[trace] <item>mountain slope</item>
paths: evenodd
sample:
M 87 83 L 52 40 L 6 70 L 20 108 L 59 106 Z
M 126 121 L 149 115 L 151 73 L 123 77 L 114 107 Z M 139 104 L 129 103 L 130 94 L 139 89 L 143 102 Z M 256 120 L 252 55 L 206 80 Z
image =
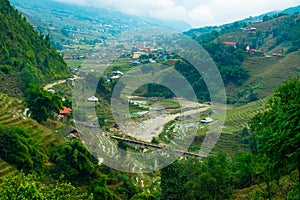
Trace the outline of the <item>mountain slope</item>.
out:
M 56 134 L 50 129 L 40 124 L 39 124 L 28 116 L 28 111 L 22 103 L 22 101 L 14 97 L 10 97 L 5 94 L 0 93 L 0 124 L 6 126 L 19 126 L 24 128 L 28 130 L 31 130 L 39 132 L 39 134 L 32 134 L 34 138 L 38 141 L 40 146 L 43 146 L 43 150 L 48 153 L 50 152 L 51 146 L 50 144 L 55 144 L 63 141 L 63 136 Z M 54 121 L 52 125 L 53 127 Z
M 292 51 L 297 50 L 300 46 L 300 38 L 299 40 L 300 32 L 300 14 L 294 14 L 292 15 L 285 15 L 278 17 L 271 18 L 267 20 L 260 22 L 252 23 L 246 26 L 241 29 L 237 28 L 233 28 L 229 33 L 221 34 L 219 37 L 223 42 L 228 41 L 241 43 L 245 43 L 251 46 L 251 48 L 255 48 L 261 50 L 266 53 L 288 53 Z M 290 50 L 288 49 L 294 47 Z
M 37 33 L 26 21 L 26 18 L 21 16 L 10 4 L 8 0 L 0 0 L 0 78 L 1 76 L 0 83 L 1 84 L 0 91 L 13 95 L 20 95 L 24 90 L 24 89 L 29 82 L 33 81 L 39 84 L 45 83 L 49 81 L 64 78 L 70 76 L 70 73 L 65 63 L 62 58 L 54 48 L 50 45 L 49 36 L 45 36 Z M 4 87 L 3 84 L 9 84 L 8 87 Z
M 217 38 L 223 42 L 226 41 L 249 45 L 257 53 L 249 54 L 248 58 L 243 62 L 243 66 L 249 70 L 249 79 L 245 81 L 244 86 L 238 87 L 231 85 L 227 86 L 227 93 L 230 98 L 237 98 L 237 94 L 247 88 L 250 88 L 258 85 L 261 87 L 255 91 L 259 98 L 263 98 L 273 93 L 274 88 L 281 84 L 287 78 L 296 76 L 300 74 L 300 15 L 298 14 L 294 14 L 292 15 L 286 15 L 278 17 L 262 22 L 253 23 L 245 27 L 243 31 L 239 29 L 233 30 L 232 32 L 224 34 Z M 255 32 L 246 31 L 252 28 L 256 28 Z M 271 55 L 279 55 L 282 57 L 276 57 Z
M 245 24 L 240 22 L 236 22 L 227 27 L 221 27 L 211 32 L 203 33 L 203 29 L 195 30 L 185 33 L 195 39 L 209 51 L 214 59 L 218 58 L 229 59 L 233 56 L 237 55 L 235 51 L 228 49 L 225 57 L 218 54 L 214 57 L 214 52 L 218 52 L 219 48 L 208 49 L 206 48 L 215 46 L 220 47 L 223 46 L 214 44 L 222 44 L 233 49 L 240 49 L 245 56 L 241 64 L 248 71 L 249 77 L 243 81 L 243 85 L 232 84 L 230 80 L 226 87 L 228 102 L 235 103 L 244 103 L 269 96 L 273 93 L 274 88 L 290 77 L 296 76 L 300 74 L 300 14 L 295 14 L 287 15 L 287 13 L 266 18 L 262 21 Z

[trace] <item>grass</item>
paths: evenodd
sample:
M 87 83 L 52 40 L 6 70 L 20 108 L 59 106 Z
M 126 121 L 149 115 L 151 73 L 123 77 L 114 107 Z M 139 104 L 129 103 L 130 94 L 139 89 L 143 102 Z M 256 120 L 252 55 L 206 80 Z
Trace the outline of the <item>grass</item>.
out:
M 18 172 L 19 171 L 12 166 L 6 162 L 4 160 L 0 159 L 0 184 L 4 178 L 10 175 L 16 175 Z
M 159 100 L 154 103 L 158 105 L 156 106 L 160 106 L 164 108 L 165 109 L 179 109 L 181 108 L 179 102 L 175 99 L 161 99 L 163 100 Z
M 21 97 L 23 94 L 23 90 L 21 80 L 17 78 L 14 74 L 12 75 L 4 74 L 4 73 L 0 71 L 0 92 L 3 93 L 10 95 L 8 96 Z
M 248 126 L 249 121 L 257 114 L 266 110 L 265 105 L 268 98 L 266 98 L 253 102 L 252 102 L 242 106 L 227 106 L 228 110 L 226 116 L 225 125 L 217 143 L 212 151 L 214 153 L 221 149 L 225 151 L 230 154 L 234 154 L 238 151 L 244 151 L 246 145 L 241 143 L 242 138 L 241 134 L 243 129 Z
M 130 59 L 128 58 L 118 58 L 116 61 L 109 63 L 109 65 L 107 69 L 105 70 L 105 74 L 115 71 L 117 71 L 118 70 L 123 72 L 124 73 L 128 72 L 129 71 L 134 67 L 132 66 L 134 65 L 130 64 Z
M 237 99 L 238 91 L 260 84 L 261 88 L 255 91 L 258 93 L 258 98 L 264 98 L 272 94 L 274 89 L 289 77 L 293 77 L 300 74 L 298 70 L 300 61 L 300 50 L 292 53 L 286 54 L 287 50 L 291 47 L 291 42 L 284 42 L 278 45 L 276 43 L 277 38 L 270 34 L 266 39 L 265 37 L 264 42 L 258 50 L 265 52 L 268 56 L 274 53 L 284 54 L 282 58 L 258 56 L 251 56 L 243 62 L 243 66 L 249 70 L 250 79 L 246 80 L 243 86 L 238 87 L 232 84 L 226 86 L 227 95 L 231 99 Z M 286 18 L 288 18 L 291 16 L 282 16 L 282 17 L 263 22 L 251 23 L 247 28 L 253 27 L 257 28 L 257 31 L 262 31 L 263 35 L 267 31 L 278 28 L 279 24 L 282 24 Z M 220 36 L 221 41 L 230 41 L 242 43 L 251 43 L 251 38 L 248 31 L 243 32 L 239 30 L 235 30 L 231 32 Z M 252 37 L 256 35 L 254 33 Z

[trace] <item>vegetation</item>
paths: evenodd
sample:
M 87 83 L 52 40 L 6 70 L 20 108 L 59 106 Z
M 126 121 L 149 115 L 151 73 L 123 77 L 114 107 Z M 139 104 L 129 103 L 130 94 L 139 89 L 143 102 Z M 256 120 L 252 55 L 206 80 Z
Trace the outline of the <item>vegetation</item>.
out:
M 98 166 L 98 161 L 86 148 L 79 140 L 73 140 L 69 142 L 60 142 L 60 144 L 52 147 L 51 153 L 44 151 L 43 146 L 39 144 L 35 135 L 41 134 L 37 132 L 33 134 L 21 127 L 9 126 L 5 126 L 1 125 L 0 130 L 1 139 L 0 150 L 0 157 L 23 172 L 21 174 L 17 173 L 16 169 L 12 167 L 5 162 L 1 160 L 0 175 L 2 182 L 0 189 L 1 192 L 0 199 L 17 199 L 21 198 L 30 199 L 34 197 L 37 199 L 85 199 L 89 198 L 100 199 L 129 199 L 139 191 L 130 179 L 120 173 L 102 166 Z
M 251 122 L 251 130 L 250 135 L 247 131 L 243 136 L 248 139 L 250 143 L 249 147 L 251 151 L 241 152 L 229 157 L 225 152 L 219 151 L 216 155 L 212 155 L 202 161 L 191 159 L 178 161 L 168 166 L 161 170 L 161 175 L 162 199 L 229 199 L 233 197 L 233 190 L 250 187 L 255 188 L 243 198 L 258 199 L 298 199 L 300 182 L 299 175 L 299 150 L 298 146 L 300 130 L 299 130 L 300 80 L 299 77 L 286 82 L 275 90 L 275 94 L 268 100 L 267 106 L 267 110 L 253 118 Z
M 175 96 L 173 92 L 167 88 L 163 86 L 153 83 L 149 84 L 147 84 L 147 92 L 142 96 L 149 97 L 163 97 L 168 99 L 173 97 Z
M 272 34 L 273 38 L 276 38 L 276 42 L 271 46 L 268 48 L 271 49 L 283 43 L 286 43 L 287 41 L 291 41 L 291 47 L 288 48 L 287 52 L 289 53 L 295 51 L 297 51 L 300 47 L 300 41 L 299 37 L 300 33 L 300 20 L 299 15 L 292 15 L 284 18 L 283 19 L 280 25 L 273 29 L 272 30 L 270 34 Z M 267 32 L 266 36 L 268 34 Z
M 54 120 L 54 113 L 59 114 L 60 109 L 64 108 L 63 107 L 62 101 L 61 97 L 56 94 L 53 94 L 49 92 L 44 90 L 44 89 L 37 85 L 31 84 L 26 90 L 25 104 L 29 109 L 31 113 L 31 117 L 39 122 L 45 121 L 49 118 Z
M 54 48 L 50 44 L 50 36 L 41 34 L 35 31 L 27 22 L 25 17 L 24 17 L 10 5 L 9 1 L 5 0 L 0 0 L 0 27 L 1 31 L 0 38 L 0 76 L 6 78 L 11 77 L 15 81 L 21 81 L 17 84 L 12 84 L 10 87 L 10 91 L 2 90 L 0 92 L 6 92 L 11 95 L 15 95 L 14 88 L 20 94 L 24 91 L 28 84 L 33 81 L 37 84 L 47 83 L 53 80 L 61 79 L 70 76 L 70 73 L 65 63 L 62 58 Z
M 208 51 L 215 62 L 222 76 L 225 85 L 232 83 L 237 86 L 241 86 L 249 77 L 248 70 L 242 66 L 242 63 L 245 59 L 247 55 L 244 49 L 247 48 L 242 44 L 237 44 L 237 47 L 229 46 L 224 44 L 219 41 L 218 43 L 212 42 L 204 45 L 204 48 Z M 202 101 L 210 101 L 209 93 L 205 82 L 203 78 L 195 68 L 191 64 L 184 60 L 176 60 L 174 68 L 179 72 L 188 80 L 197 96 L 198 99 Z M 160 85 L 154 84 L 147 84 L 147 92 L 143 95 L 148 96 L 157 96 L 161 97 L 170 98 L 174 97 L 174 94 L 168 89 Z M 168 77 L 164 77 L 166 81 L 170 81 Z M 175 80 L 177 77 L 171 77 Z M 179 91 L 182 92 L 187 92 L 185 91 Z
M 213 43 L 207 44 L 204 48 L 209 52 L 216 63 L 219 69 L 223 79 L 225 85 L 229 83 L 233 83 L 237 85 L 242 85 L 245 80 L 249 77 L 247 69 L 243 68 L 241 63 L 242 63 L 246 56 L 242 49 L 242 45 L 237 48 L 227 46 L 219 42 L 220 43 Z M 181 73 L 189 81 L 193 88 L 199 100 L 209 101 L 209 95 L 208 90 L 206 84 L 201 76 L 197 71 L 192 65 L 185 61 L 177 61 L 175 64 L 175 69 Z
M 215 156 L 211 156 L 205 159 L 203 163 L 199 162 L 199 160 L 191 159 L 184 161 L 178 161 L 172 164 L 161 170 L 161 175 L 162 199 L 170 200 L 173 199 L 228 199 L 232 191 L 233 191 L 234 185 L 232 181 L 233 177 L 233 172 L 231 168 L 232 164 L 225 153 L 220 152 Z
M 65 179 L 71 181 L 75 183 L 83 183 L 91 180 L 95 174 L 96 166 L 98 162 L 87 150 L 85 146 L 81 142 L 74 140 L 64 144 L 62 144 L 53 148 L 50 157 L 51 162 L 56 163 L 52 170 L 55 177 L 58 178 L 63 175 Z
M 267 104 L 267 111 L 257 116 L 252 120 L 251 125 L 253 136 L 252 150 L 262 156 L 266 156 L 270 163 L 270 167 L 274 172 L 278 179 L 284 174 L 289 174 L 298 169 L 299 177 L 298 181 L 300 182 L 300 151 L 299 146 L 300 128 L 299 124 L 300 118 L 300 77 L 286 82 L 275 90 L 274 95 L 269 100 Z
M 45 156 L 32 140 L 30 136 L 29 130 L 27 130 L 21 127 L 16 126 L 6 127 L 0 124 L 0 154 L 2 159 L 14 165 L 16 168 L 25 170 L 23 172 L 29 172 L 33 170 L 42 171 L 45 160 Z
M 291 15 L 281 14 L 275 16 L 271 16 L 263 19 L 263 16 L 256 20 L 264 20 L 258 22 L 254 19 L 240 21 L 219 27 L 209 27 L 191 30 L 186 33 L 201 44 L 210 54 L 218 66 L 226 85 L 226 90 L 228 99 L 228 103 L 232 104 L 237 103 L 246 103 L 257 99 L 264 98 L 272 94 L 274 89 L 284 81 L 288 77 L 295 77 L 299 72 L 299 46 L 298 42 L 299 34 L 299 14 L 296 13 Z M 232 45 L 226 45 L 222 42 L 232 42 L 236 43 L 236 48 Z M 252 53 L 246 50 L 247 44 L 252 49 Z M 282 57 L 275 57 L 271 54 L 278 54 Z M 254 94 L 251 94 L 251 88 L 255 88 Z M 245 96 L 240 96 L 243 92 Z M 228 74 L 234 75 L 234 77 Z
M 18 173 L 17 169 L 15 168 L 11 165 L 4 161 L 5 160 L 0 159 L 0 182 L 2 182 L 2 181 L 5 177 L 17 175 Z
M 226 117 L 225 126 L 222 132 L 224 133 L 228 133 L 229 134 L 233 132 L 242 130 L 245 127 L 247 127 L 251 119 L 257 114 L 266 110 L 265 105 L 266 101 L 267 103 L 268 98 L 264 98 L 253 102 L 251 102 L 241 106 L 235 106 L 237 105 L 231 106 L 229 105 L 227 106 L 228 110 L 226 114 Z
M 40 178 L 36 174 L 32 174 L 26 175 L 23 173 L 18 174 L 20 175 L 8 177 L 4 179 L 0 188 L 0 200 L 23 199 L 36 199 L 38 200 L 43 199 L 48 200 L 52 199 L 67 200 L 90 200 L 94 199 L 93 195 L 89 195 L 86 193 L 81 193 L 73 186 L 69 183 L 65 182 L 58 182 L 54 185 L 50 185 L 42 184 Z
M 196 38 L 211 55 L 221 73 L 227 89 L 233 88 L 234 94 L 227 103 L 249 103 L 240 107 L 230 106 L 223 134 L 211 155 L 201 161 L 193 158 L 181 159 L 162 169 L 159 177 L 157 173 L 134 175 L 116 171 L 100 164 L 97 155 L 89 151 L 79 139 L 66 139 L 61 134 L 64 124 L 52 120 L 63 106 L 72 106 L 71 93 L 58 86 L 54 89 L 62 91 L 52 95 L 39 86 L 50 81 L 66 77 L 70 75 L 65 63 L 50 43 L 50 35 L 44 35 L 35 31 L 26 21 L 27 20 L 12 8 L 7 0 L 0 0 L 0 25 L 1 29 L 0 56 L 0 72 L 1 80 L 0 89 L 11 95 L 18 95 L 24 92 L 24 104 L 19 100 L 0 94 L 0 199 L 133 199 L 272 199 L 299 199 L 300 187 L 299 121 L 300 111 L 300 77 L 290 79 L 276 89 L 273 96 L 257 101 L 262 95 L 258 92 L 270 85 L 268 89 L 270 93 L 278 77 L 281 81 L 289 71 L 290 75 L 299 72 L 299 15 L 282 15 L 274 17 L 264 17 L 261 23 L 246 24 L 238 22 L 228 26 L 224 26 L 221 30 L 203 34 Z M 116 80 L 108 82 L 106 78 L 98 78 L 96 74 L 89 73 L 86 82 L 98 83 L 97 94 L 99 98 L 96 109 L 101 126 L 107 131 L 113 126 L 117 129 L 110 108 L 111 92 L 116 84 Z M 164 61 L 169 64 L 164 70 L 173 67 L 189 80 L 198 98 L 204 101 L 209 100 L 209 95 L 203 79 L 188 62 L 173 57 L 172 61 Z M 175 95 L 166 88 L 155 84 L 149 84 L 138 91 L 144 95 L 171 98 Z M 248 44 L 253 48 L 269 53 L 283 53 L 284 57 L 278 58 L 247 53 L 245 48 Z M 175 121 L 171 121 L 164 129 L 163 134 L 153 138 L 152 143 L 168 142 L 174 136 L 166 132 Z M 177 101 L 170 100 L 157 104 L 176 113 L 179 106 Z M 125 58 L 115 63 L 109 70 L 123 69 L 128 70 L 132 67 Z M 200 150 L 199 143 L 203 141 L 202 131 L 196 138 L 189 150 Z M 70 37 L 70 29 L 76 31 L 78 27 L 63 27 L 59 30 L 65 38 Z M 132 148 L 124 142 L 120 141 L 117 146 L 125 151 L 124 156 Z M 92 44 L 96 42 L 106 45 L 104 37 L 97 41 L 87 37 L 83 42 Z M 232 39 L 239 38 L 235 46 L 224 45 L 228 38 Z M 248 28 L 257 24 L 257 32 L 236 30 L 242 28 Z M 131 103 L 130 112 L 145 110 Z M 144 179 L 155 180 L 148 188 L 144 186 Z M 142 73 L 150 73 L 152 68 L 142 67 Z M 78 18 L 91 21 L 88 17 L 78 14 Z M 50 130 L 43 125 L 53 124 Z M 56 42 L 56 48 L 62 48 L 61 44 Z M 60 96 L 68 97 L 63 103 Z M 82 112 L 83 122 L 87 117 Z M 269 76 L 261 80 L 260 76 Z M 10 83 L 15 89 L 9 88 Z M 147 59 L 145 55 L 140 59 Z

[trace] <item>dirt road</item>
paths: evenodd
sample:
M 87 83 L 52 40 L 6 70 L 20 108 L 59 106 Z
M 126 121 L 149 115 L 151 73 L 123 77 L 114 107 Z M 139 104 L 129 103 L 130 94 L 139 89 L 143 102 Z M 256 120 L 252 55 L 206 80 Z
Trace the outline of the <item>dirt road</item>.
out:
M 55 86 L 56 85 L 61 84 L 66 82 L 66 79 L 62 79 L 64 80 L 60 80 L 53 83 L 48 84 L 43 87 L 44 90 L 47 90 Z M 84 77 L 79 77 L 75 75 L 74 75 L 73 79 L 75 80 L 76 79 L 84 79 Z
M 186 111 L 182 113 L 175 114 L 161 113 L 150 113 L 148 114 L 152 117 L 148 120 L 143 121 L 138 123 L 131 121 L 133 122 L 128 123 L 121 128 L 124 132 L 124 133 L 137 139 L 142 141 L 151 142 L 152 138 L 157 136 L 163 131 L 164 125 L 171 121 L 180 116 L 187 116 L 199 114 L 209 109 L 210 107 L 209 105 L 205 105 L 201 105 L 197 107 L 194 107 L 190 110 Z M 190 105 L 192 104 L 187 104 Z

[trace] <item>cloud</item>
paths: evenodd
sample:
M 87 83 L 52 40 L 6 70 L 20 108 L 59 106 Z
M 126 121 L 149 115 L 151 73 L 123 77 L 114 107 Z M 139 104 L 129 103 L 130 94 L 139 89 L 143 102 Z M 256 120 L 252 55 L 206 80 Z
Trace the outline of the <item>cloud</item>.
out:
M 104 7 L 135 15 L 150 16 L 157 18 L 165 19 L 182 20 L 187 22 L 193 26 L 198 27 L 206 25 L 217 25 L 226 23 L 252 16 L 253 16 L 274 10 L 280 10 L 300 4 L 300 0 L 286 0 L 282 1 L 276 0 L 232 0 L 228 1 L 224 0 L 150 0 L 85 0 L 57 0 L 55 1 L 65 2 L 98 7 Z

